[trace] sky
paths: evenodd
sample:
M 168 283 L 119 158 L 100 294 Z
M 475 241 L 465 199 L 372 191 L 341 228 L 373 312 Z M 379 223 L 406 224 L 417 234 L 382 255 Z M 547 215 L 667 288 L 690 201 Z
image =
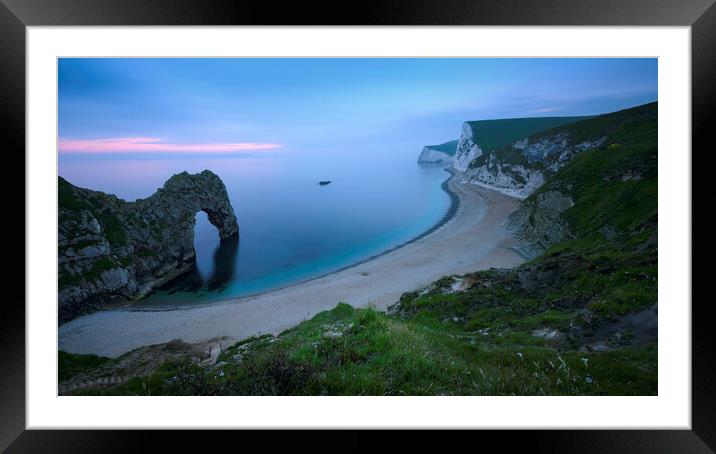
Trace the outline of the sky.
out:
M 401 144 L 405 147 L 440 143 L 457 138 L 463 121 L 520 117 L 588 115 L 605 113 L 657 100 L 657 59 L 412 59 L 253 59 L 247 58 L 225 59 L 87 59 L 63 58 L 59 60 L 58 149 L 60 156 L 171 155 L 270 153 L 310 149 L 343 149 L 356 154 L 376 144 Z M 354 147 L 336 147 L 350 143 Z

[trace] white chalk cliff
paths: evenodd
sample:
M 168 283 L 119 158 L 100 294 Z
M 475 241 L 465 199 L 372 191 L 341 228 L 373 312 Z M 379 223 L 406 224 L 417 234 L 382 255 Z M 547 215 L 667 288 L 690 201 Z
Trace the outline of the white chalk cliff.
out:
M 418 163 L 441 164 L 446 164 L 451 165 L 453 161 L 453 156 L 438 150 L 429 146 L 425 146 L 418 158 Z
M 441 146 L 429 146 L 424 148 L 419 158 L 419 162 L 449 164 L 462 173 L 463 181 L 499 191 L 508 195 L 523 199 L 527 197 L 543 184 L 549 177 L 583 151 L 604 145 L 605 137 L 599 137 L 588 140 L 574 140 L 570 128 L 560 127 L 570 121 L 575 121 L 579 117 L 546 119 L 554 123 L 540 132 L 538 121 L 543 119 L 515 119 L 468 122 L 463 123 L 460 136 L 453 157 L 441 150 Z M 495 135 L 505 135 L 508 128 L 512 128 L 512 141 L 494 146 L 495 149 L 488 149 L 482 144 L 489 143 L 483 138 L 479 137 L 480 131 L 488 131 L 493 137 L 491 142 L 495 143 Z M 515 135 L 514 130 L 521 131 L 524 136 L 519 138 L 519 132 Z M 496 132 L 491 131 L 494 126 Z
M 520 165 L 501 163 L 491 155 L 487 164 L 468 169 L 463 175 L 463 181 L 464 181 L 501 192 L 508 195 L 522 199 L 527 197 L 544 183 L 545 179 L 544 174 L 539 170 L 530 168 Z
M 604 145 L 605 137 L 588 141 L 574 142 L 568 133 L 558 129 L 554 134 L 538 137 L 533 137 L 521 139 L 502 149 L 489 151 L 480 155 L 473 159 L 464 171 L 463 180 L 468 182 L 499 191 L 512 196 L 524 199 L 542 185 L 547 178 L 565 165 L 578 154 L 583 151 Z
M 464 172 L 474 159 L 482 155 L 482 151 L 479 146 L 475 143 L 473 130 L 471 126 L 467 121 L 462 126 L 461 134 L 458 143 L 453 165 L 459 171 Z
M 438 145 L 429 145 L 424 147 L 418 158 L 418 163 L 433 164 L 452 165 L 458 141 L 454 140 Z

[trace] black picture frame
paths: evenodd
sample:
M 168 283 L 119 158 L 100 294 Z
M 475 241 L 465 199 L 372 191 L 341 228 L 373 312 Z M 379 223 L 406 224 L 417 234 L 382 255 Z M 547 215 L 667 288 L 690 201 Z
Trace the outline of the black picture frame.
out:
M 716 9 L 713 0 L 545 0 L 537 1 L 515 0 L 487 1 L 453 0 L 431 1 L 427 0 L 317 4 L 296 1 L 284 3 L 249 1 L 132 0 L 0 0 L 0 54 L 3 60 L 0 75 L 0 109 L 5 136 L 13 145 L 6 150 L 24 156 L 25 134 L 25 34 L 27 26 L 150 25 L 431 25 L 458 26 L 464 25 L 635 26 L 690 26 L 692 34 L 692 148 L 709 150 L 712 108 L 716 103 Z M 692 430 L 519 431 L 508 435 L 499 431 L 482 431 L 478 436 L 483 447 L 497 440 L 501 449 L 528 446 L 533 451 L 606 452 L 712 452 L 716 447 L 716 365 L 712 328 L 714 321 L 710 298 L 694 299 L 692 310 Z M 7 298 L 0 305 L 0 448 L 12 452 L 119 452 L 140 450 L 151 439 L 161 438 L 185 447 L 191 433 L 142 431 L 141 435 L 119 431 L 69 431 L 25 430 L 25 311 L 18 298 Z M 337 434 L 341 441 L 340 450 L 369 449 L 371 444 L 366 433 Z M 303 444 L 304 437 L 294 433 L 287 437 L 271 437 L 275 443 Z M 693 173 L 692 202 L 705 198 L 704 192 L 695 191 L 693 183 L 700 179 Z M 413 432 L 406 438 L 421 444 L 425 434 Z M 442 444 L 442 450 L 459 440 L 450 435 Z M 705 274 L 708 269 L 693 267 L 692 287 L 697 273 Z M 19 159 L 16 168 L 24 168 L 24 160 Z M 714 227 L 712 214 L 708 226 Z

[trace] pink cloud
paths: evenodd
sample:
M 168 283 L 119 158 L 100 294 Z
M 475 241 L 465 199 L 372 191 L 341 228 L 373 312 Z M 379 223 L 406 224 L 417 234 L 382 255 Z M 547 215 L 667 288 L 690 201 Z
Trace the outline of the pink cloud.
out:
M 123 153 L 156 152 L 186 153 L 191 152 L 231 152 L 273 149 L 282 147 L 282 145 L 273 143 L 253 143 L 249 142 L 231 143 L 194 143 L 190 144 L 172 143 L 165 143 L 163 139 L 147 137 L 122 137 L 124 138 L 82 139 L 77 140 L 60 138 L 58 142 L 58 152 L 63 153 Z

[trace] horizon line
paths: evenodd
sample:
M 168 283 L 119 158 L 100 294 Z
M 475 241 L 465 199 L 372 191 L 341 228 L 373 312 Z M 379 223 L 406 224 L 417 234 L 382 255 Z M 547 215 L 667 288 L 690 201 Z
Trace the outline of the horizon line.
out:
M 274 143 L 250 142 L 219 142 L 197 143 L 167 143 L 164 139 L 153 137 L 112 137 L 114 138 L 81 139 L 58 138 L 57 149 L 59 154 L 99 154 L 122 153 L 145 153 L 149 152 L 170 153 L 222 153 L 273 149 L 282 148 L 284 144 Z

